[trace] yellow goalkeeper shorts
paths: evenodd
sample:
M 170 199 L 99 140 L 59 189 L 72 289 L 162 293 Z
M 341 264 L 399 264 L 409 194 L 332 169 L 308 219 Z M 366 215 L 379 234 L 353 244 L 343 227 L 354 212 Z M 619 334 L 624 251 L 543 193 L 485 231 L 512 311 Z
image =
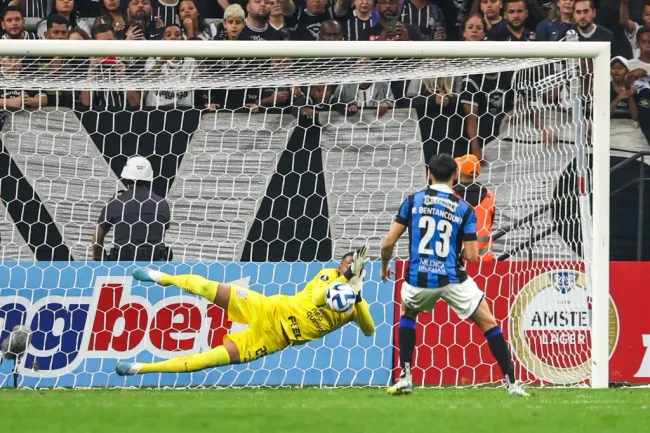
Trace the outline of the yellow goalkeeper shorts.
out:
M 249 325 L 248 329 L 231 334 L 227 334 L 224 338 L 224 342 L 231 341 L 238 347 L 241 363 L 249 362 L 284 349 L 290 345 L 282 329 L 280 321 L 277 316 L 277 305 L 267 297 L 251 290 L 231 284 L 231 290 L 228 309 L 228 316 L 230 321 Z

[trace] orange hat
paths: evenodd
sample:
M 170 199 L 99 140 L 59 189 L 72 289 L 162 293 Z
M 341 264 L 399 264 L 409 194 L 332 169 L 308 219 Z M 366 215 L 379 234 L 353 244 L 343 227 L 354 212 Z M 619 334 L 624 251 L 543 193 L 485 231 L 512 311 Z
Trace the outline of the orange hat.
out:
M 471 176 L 475 173 L 477 176 L 480 175 L 481 170 L 481 166 L 476 156 L 470 154 L 462 156 L 455 159 L 459 169 L 460 173 L 465 174 L 463 175 Z

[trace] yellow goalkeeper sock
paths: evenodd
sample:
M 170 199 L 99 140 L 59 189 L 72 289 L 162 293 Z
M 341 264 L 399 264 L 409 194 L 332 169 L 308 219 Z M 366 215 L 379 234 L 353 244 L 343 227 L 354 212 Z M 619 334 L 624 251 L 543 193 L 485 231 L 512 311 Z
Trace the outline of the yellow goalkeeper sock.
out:
M 135 367 L 138 374 L 153 373 L 171 373 L 192 372 L 214 367 L 228 365 L 230 364 L 230 357 L 226 349 L 222 345 L 203 353 L 181 356 L 164 361 L 153 363 L 137 363 Z
M 177 286 L 190 293 L 201 296 L 211 302 L 214 302 L 216 296 L 219 283 L 211 281 L 201 276 L 188 274 L 180 275 L 169 275 L 161 272 L 159 279 L 160 285 L 167 286 L 172 285 Z

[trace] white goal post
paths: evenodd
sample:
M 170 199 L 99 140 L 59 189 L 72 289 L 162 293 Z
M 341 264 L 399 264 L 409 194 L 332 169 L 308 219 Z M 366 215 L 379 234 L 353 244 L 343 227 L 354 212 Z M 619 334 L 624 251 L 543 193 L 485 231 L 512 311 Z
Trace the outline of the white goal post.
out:
M 64 63 L 60 68 L 46 71 L 39 67 L 29 65 L 21 75 L 0 74 L 0 88 L 13 88 L 35 90 L 112 90 L 145 91 L 157 89 L 202 89 L 209 90 L 260 87 L 287 87 L 368 82 L 418 80 L 434 78 L 455 77 L 483 73 L 506 71 L 547 66 L 554 63 L 575 64 L 574 68 L 569 67 L 559 79 L 571 83 L 574 103 L 581 94 L 591 101 L 591 121 L 584 119 L 573 120 L 573 125 L 585 136 L 566 146 L 554 153 L 554 143 L 542 144 L 534 148 L 539 150 L 540 167 L 544 165 L 544 158 L 560 157 L 564 158 L 572 153 L 571 146 L 585 145 L 578 152 L 587 153 L 586 147 L 590 147 L 592 166 L 585 169 L 591 171 L 590 191 L 592 195 L 591 217 L 583 214 L 583 234 L 589 234 L 591 239 L 583 239 L 585 257 L 579 257 L 577 261 L 583 261 L 587 274 L 587 290 L 590 294 L 591 304 L 590 376 L 589 383 L 594 388 L 607 388 L 609 381 L 610 333 L 609 280 L 610 166 L 609 162 L 610 146 L 609 94 L 610 48 L 609 43 L 561 42 L 534 42 L 517 44 L 510 42 L 346 42 L 315 41 L 268 42 L 258 41 L 247 42 L 185 41 L 73 41 L 27 40 L 16 41 L 0 40 L 0 56 L 36 59 L 31 65 L 50 61 L 56 58 L 83 60 L 92 57 L 114 56 L 120 58 L 138 59 L 166 57 L 192 57 L 199 60 L 199 67 L 184 75 L 151 79 L 140 72 L 130 72 L 127 66 L 125 73 L 120 75 L 89 75 L 74 62 Z M 381 169 L 377 169 L 375 191 L 371 191 L 369 200 L 385 200 L 383 211 L 388 216 L 393 215 L 400 203 L 394 199 L 412 192 L 417 185 L 415 181 L 405 185 L 401 192 L 400 175 L 392 175 L 392 167 L 388 165 Z M 13 149 L 13 157 L 19 167 L 38 166 L 46 156 L 29 160 L 31 153 L 23 154 L 25 144 L 34 137 L 29 130 L 21 131 L 17 125 L 10 131 L 2 132 L 2 140 L 8 143 L 13 139 L 17 144 Z M 340 228 L 332 229 L 332 238 L 347 232 L 345 226 L 354 222 L 359 209 L 345 210 L 343 201 L 354 195 L 342 196 L 337 204 L 328 199 L 332 228 L 340 220 Z M 0 271 L 0 284 L 16 284 L 16 273 L 12 274 L 12 269 L 25 267 L 19 254 L 14 255 L 5 248 L 0 259 L 0 266 L 6 271 Z M 212 257 L 201 254 L 194 256 L 177 253 L 183 246 L 173 244 L 177 260 L 189 263 L 177 265 L 185 270 L 202 269 L 196 262 L 225 261 L 218 251 Z M 54 373 L 48 374 L 41 365 L 42 375 L 20 371 L 28 376 L 32 374 L 35 379 L 26 386 L 59 386 Z M 364 232 L 360 227 L 354 239 L 333 239 L 333 251 L 338 252 L 364 242 Z M 211 160 L 206 152 L 192 158 L 192 174 L 209 173 Z M 337 182 L 337 176 L 342 176 L 343 182 L 351 182 L 342 166 L 326 171 L 326 189 L 332 196 L 331 185 Z M 376 223 L 368 240 L 374 258 L 379 257 L 377 247 L 380 235 L 389 228 Z M 72 264 L 43 270 L 43 279 L 55 277 L 51 272 L 56 271 L 61 275 L 72 270 L 76 275 L 85 272 L 82 268 Z M 371 370 L 371 379 L 384 366 L 373 369 L 365 365 L 354 371 L 354 379 L 341 382 L 355 384 L 374 384 L 373 380 L 360 379 L 362 369 Z M 0 291 L 0 313 L 4 302 L 9 302 L 10 297 L 27 299 L 26 295 L 19 294 L 21 287 L 8 286 L 15 292 Z M 245 369 L 235 369 L 234 374 L 237 378 L 233 383 L 258 383 L 246 382 L 247 374 L 254 378 L 256 372 Z M 419 173 L 417 179 L 423 182 L 422 167 L 405 159 L 401 168 Z M 177 223 L 179 235 L 174 239 L 183 239 L 184 224 L 191 231 L 192 218 L 188 217 Z M 107 264 L 107 268 L 93 271 L 93 278 L 109 278 L 115 274 Z M 307 367 L 297 367 L 308 372 L 313 369 L 337 369 L 335 362 L 320 368 L 318 362 L 314 361 Z M 340 159 L 344 162 L 346 149 L 340 145 L 342 139 L 332 138 L 335 142 L 333 149 L 342 155 Z M 507 158 L 499 155 L 489 163 L 496 166 L 509 167 Z M 269 159 L 258 161 L 259 167 L 251 169 L 261 171 L 264 164 L 274 164 L 279 158 L 278 154 Z M 232 249 L 231 261 L 237 261 L 244 247 L 236 244 Z M 246 220 L 239 231 L 234 230 L 245 238 L 253 223 Z M 585 82 L 579 72 L 584 68 L 588 69 L 586 74 L 590 76 L 589 89 L 580 88 Z M 208 203 L 201 216 L 203 224 L 209 222 L 211 216 Z M 127 341 L 128 350 L 115 356 L 137 356 L 137 350 L 132 348 Z M 529 132 L 512 132 L 506 133 L 516 142 Z M 371 346 L 361 350 L 365 357 L 378 356 Z M 252 213 L 257 212 L 262 204 L 262 199 L 253 198 Z M 65 305 L 65 295 L 58 290 L 52 298 Z M 198 200 L 202 197 L 185 197 L 182 192 L 177 201 L 187 200 L 191 209 L 193 199 Z M 161 382 L 127 382 L 132 385 L 158 386 Z M 81 287 L 75 287 L 74 296 L 91 296 Z M 91 256 L 75 254 L 78 262 L 92 262 Z M 272 366 L 257 364 L 253 368 L 261 368 L 273 376 Z M 27 177 L 27 181 L 35 185 L 45 176 L 41 174 L 34 178 Z M 209 374 L 199 380 L 198 386 L 211 384 Z M 379 198 L 382 188 L 390 188 L 391 196 Z M 270 384 L 285 384 L 287 379 L 283 378 L 268 380 Z M 249 278 L 245 265 L 241 265 L 242 271 L 238 277 L 242 279 Z M 164 357 L 163 350 L 151 350 L 152 356 Z M 54 223 L 65 231 L 66 221 L 61 222 L 54 218 Z M 234 137 L 218 130 L 224 142 Z M 249 133 L 243 128 L 236 132 L 236 138 Z M 196 381 L 181 382 L 184 387 L 197 385 Z M 396 258 L 406 259 L 403 246 Z M 316 378 L 316 383 L 331 383 L 323 377 Z M 277 130 L 281 131 L 287 128 L 281 119 Z M 310 270 L 306 268 L 304 282 L 311 278 Z M 9 319 L 0 315 L 0 325 L 5 325 Z M 377 293 L 390 290 L 378 284 Z M 122 386 L 108 378 L 106 385 Z M 88 216 L 89 227 L 94 223 L 94 214 Z M 106 357 L 109 349 L 95 349 Z M 338 122 L 330 136 L 335 136 L 339 130 Z M 408 119 L 396 126 L 401 132 Z M 323 156 L 324 165 L 335 161 Z M 79 236 L 75 245 L 88 241 Z M 81 158 L 85 156 L 69 154 L 66 158 Z M 534 199 L 530 199 L 528 206 L 540 204 Z M 549 253 L 543 260 L 553 260 L 554 256 Z M 544 179 L 544 173 L 535 175 L 537 180 Z M 190 182 L 191 176 L 176 181 Z M 89 182 L 94 179 L 84 177 L 80 182 Z M 367 219 L 358 224 L 370 223 L 375 220 Z M 4 373 L 0 366 L 0 386 Z M 200 160 L 200 155 L 207 156 L 207 162 Z M 65 158 L 61 156 L 61 167 L 65 166 Z M 203 235 L 199 232 L 196 236 L 198 243 Z M 387 326 L 395 325 L 386 317 Z M 82 368 L 79 359 L 74 368 Z M 211 313 L 200 307 L 203 315 Z M 3 223 L 11 225 L 7 216 Z M 159 300 L 152 300 L 147 309 Z M 4 243 L 6 236 L 4 231 L 1 236 Z M 563 256 L 560 262 L 571 260 Z M 267 264 L 256 265 L 259 270 Z M 11 236 L 18 236 L 13 228 Z M 98 344 L 84 340 L 84 344 Z M 513 189 L 527 187 L 514 185 Z M 37 298 L 29 301 L 36 305 Z M 359 58 L 369 60 L 359 63 Z M 53 286 L 60 290 L 67 287 Z M 301 383 L 311 382 L 303 378 Z M 206 244 L 205 250 L 209 251 L 210 246 Z M 33 313 L 25 312 L 27 318 Z M 199 348 L 198 343 L 190 349 Z M 296 359 L 302 356 L 299 350 Z M 283 59 L 294 59 L 283 63 Z M 47 134 L 58 134 L 49 130 Z M 228 271 L 223 270 L 224 279 Z M 521 162 L 526 156 L 519 156 Z M 72 366 L 66 372 L 74 371 Z M 125 288 L 131 284 L 124 282 Z M 351 356 L 349 364 L 354 364 Z M 413 180 L 416 175 L 409 174 Z M 530 188 L 536 184 L 531 181 Z M 222 214 L 220 218 L 229 219 Z M 51 150 L 53 156 L 57 150 Z M 502 227 L 495 223 L 495 228 Z M 175 300 L 180 295 L 175 293 Z M 565 384 L 574 383 L 567 380 Z

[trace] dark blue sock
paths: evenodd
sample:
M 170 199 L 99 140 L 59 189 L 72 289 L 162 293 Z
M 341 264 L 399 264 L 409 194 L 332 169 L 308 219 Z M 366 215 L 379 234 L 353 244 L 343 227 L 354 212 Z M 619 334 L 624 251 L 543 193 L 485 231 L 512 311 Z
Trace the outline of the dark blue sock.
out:
M 402 376 L 410 375 L 411 371 L 411 367 L 416 337 L 416 320 L 407 316 L 401 316 L 399 324 L 399 336 L 400 358 L 400 362 L 402 369 Z
M 497 361 L 504 375 L 510 383 L 514 383 L 515 381 L 514 369 L 508 345 L 504 337 L 501 329 L 497 326 L 485 332 L 485 336 L 488 342 L 489 347 L 493 355 Z

